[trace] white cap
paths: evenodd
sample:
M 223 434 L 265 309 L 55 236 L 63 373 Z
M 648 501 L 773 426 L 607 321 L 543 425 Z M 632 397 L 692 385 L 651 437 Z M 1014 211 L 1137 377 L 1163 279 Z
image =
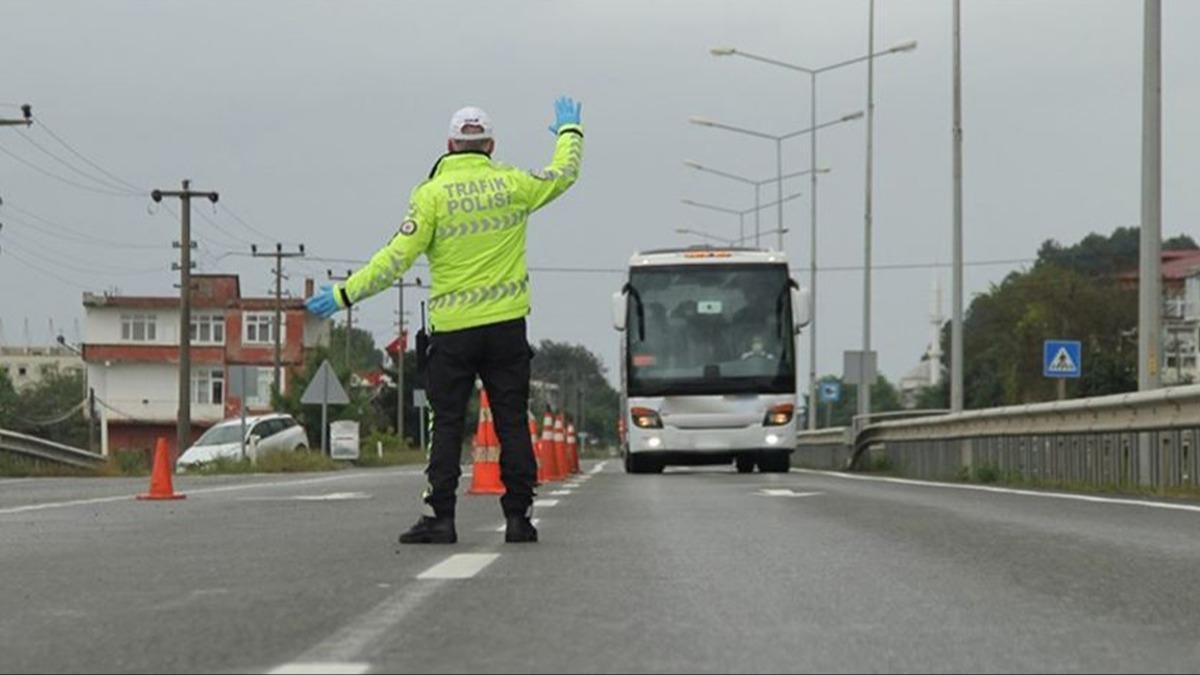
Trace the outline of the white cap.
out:
M 469 106 L 456 111 L 451 119 L 449 131 L 449 138 L 453 140 L 479 140 L 492 138 L 493 126 L 489 115 L 480 108 Z M 482 128 L 481 132 L 476 131 L 466 132 L 462 129 L 467 126 L 477 126 Z

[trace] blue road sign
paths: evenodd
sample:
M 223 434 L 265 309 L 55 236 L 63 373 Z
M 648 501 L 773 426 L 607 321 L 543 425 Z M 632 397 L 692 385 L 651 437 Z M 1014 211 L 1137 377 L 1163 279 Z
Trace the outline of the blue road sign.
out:
M 1062 379 L 1067 378 L 1080 378 L 1082 373 L 1082 357 L 1081 342 L 1077 341 L 1057 340 L 1047 340 L 1044 344 L 1044 376 L 1048 378 Z
M 834 381 L 821 383 L 820 388 L 820 400 L 824 403 L 835 403 L 841 400 L 842 390 L 841 382 Z

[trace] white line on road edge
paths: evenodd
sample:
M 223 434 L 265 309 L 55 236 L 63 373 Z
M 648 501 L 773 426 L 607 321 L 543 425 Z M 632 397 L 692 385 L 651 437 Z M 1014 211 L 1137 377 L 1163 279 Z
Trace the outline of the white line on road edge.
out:
M 591 475 L 599 474 L 604 470 L 608 463 L 607 461 L 602 461 L 587 472 Z
M 552 496 L 568 496 L 573 494 L 573 490 L 566 489 L 564 490 L 556 490 L 549 493 Z
M 344 663 L 296 662 L 298 663 L 287 664 L 270 671 L 269 675 L 361 675 L 369 670 L 371 664 L 361 663 Z
M 1200 506 L 1128 499 L 1102 497 L 1052 492 L 1046 492 L 976 485 L 959 484 L 884 477 L 854 475 L 835 472 L 793 468 L 792 471 L 798 473 L 826 476 L 852 480 L 893 483 L 907 485 L 965 490 L 1078 501 L 1183 511 L 1200 513 Z
M 210 494 L 264 488 L 285 487 L 314 484 L 365 477 L 408 475 L 410 472 L 382 471 L 369 473 L 359 472 L 352 474 L 300 480 L 286 480 L 274 482 L 245 484 L 187 490 L 181 491 L 188 495 Z M 130 494 L 115 496 L 38 504 L 0 509 L 0 515 L 7 515 L 65 507 L 90 505 L 133 500 L 134 496 Z
M 560 502 L 556 499 L 540 499 L 534 501 L 533 506 L 536 508 L 547 508 L 555 506 Z
M 500 554 L 490 553 L 488 554 L 456 554 L 441 562 L 417 576 L 417 580 L 459 580 L 472 578 L 499 558 Z
M 567 483 L 562 486 L 564 488 L 571 489 L 575 489 L 579 488 L 583 484 L 576 482 Z

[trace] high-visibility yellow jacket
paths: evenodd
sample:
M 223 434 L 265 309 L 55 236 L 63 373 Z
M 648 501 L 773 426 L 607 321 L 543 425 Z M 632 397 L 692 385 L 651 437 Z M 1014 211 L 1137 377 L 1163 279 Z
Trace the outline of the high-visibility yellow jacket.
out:
M 430 321 L 435 333 L 459 330 L 525 317 L 530 309 L 530 287 L 525 261 L 527 217 L 565 192 L 578 179 L 582 154 L 582 126 L 565 124 L 559 131 L 552 163 L 541 171 L 527 171 L 492 161 L 486 154 L 473 152 L 453 153 L 443 156 L 434 167 L 428 179 L 413 190 L 407 216 L 389 244 L 374 255 L 367 265 L 351 276 L 334 294 L 342 308 L 388 289 L 424 252 L 431 267 Z

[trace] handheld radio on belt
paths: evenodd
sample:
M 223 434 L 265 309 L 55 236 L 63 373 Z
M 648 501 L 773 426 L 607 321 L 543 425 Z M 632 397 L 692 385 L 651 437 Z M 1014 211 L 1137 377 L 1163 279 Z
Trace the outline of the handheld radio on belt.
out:
M 430 342 L 426 324 L 426 304 L 423 300 L 421 303 L 421 327 L 416 336 L 417 378 L 424 388 L 427 388 L 427 369 L 429 358 L 429 352 Z

